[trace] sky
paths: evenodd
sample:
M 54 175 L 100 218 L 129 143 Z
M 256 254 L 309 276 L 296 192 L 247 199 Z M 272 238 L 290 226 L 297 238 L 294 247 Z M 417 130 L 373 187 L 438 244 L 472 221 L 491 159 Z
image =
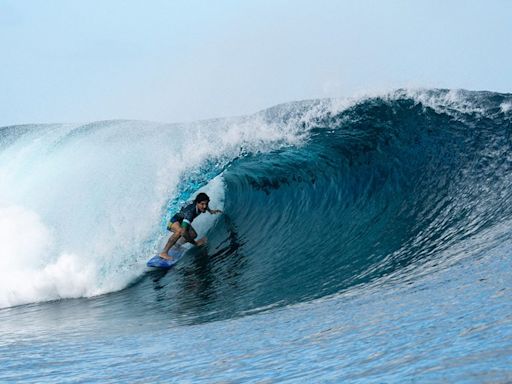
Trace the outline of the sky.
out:
M 249 114 L 281 103 L 299 100 L 333 97 L 341 98 L 402 88 L 459 88 L 512 93 L 512 0 L 330 0 L 236 0 L 139 1 L 119 0 L 0 0 L 0 126 L 30 123 L 72 123 L 116 119 L 132 119 L 165 122 L 179 122 Z

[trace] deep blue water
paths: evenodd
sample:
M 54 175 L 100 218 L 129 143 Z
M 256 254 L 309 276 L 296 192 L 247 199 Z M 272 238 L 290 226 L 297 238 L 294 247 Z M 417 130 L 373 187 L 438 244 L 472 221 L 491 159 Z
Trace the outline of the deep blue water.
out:
M 484 92 L 438 90 L 402 91 L 354 100 L 316 100 L 279 105 L 251 116 L 178 125 L 131 121 L 110 121 L 79 125 L 31 125 L 0 128 L 0 279 L 0 381 L 13 382 L 500 382 L 512 382 L 512 171 L 512 95 Z M 221 207 L 226 214 L 198 218 L 194 225 L 209 238 L 208 247 L 190 249 L 176 267 L 168 272 L 147 270 L 145 262 L 166 240 L 165 224 L 170 215 L 200 189 L 212 195 L 211 207 Z

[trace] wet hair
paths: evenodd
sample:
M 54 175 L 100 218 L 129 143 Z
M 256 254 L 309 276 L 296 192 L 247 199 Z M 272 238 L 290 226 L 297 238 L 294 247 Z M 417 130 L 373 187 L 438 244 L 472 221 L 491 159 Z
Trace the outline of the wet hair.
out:
M 210 200 L 209 196 L 205 193 L 199 193 L 196 197 L 194 201 L 195 205 L 196 204 L 204 201 L 209 202 Z

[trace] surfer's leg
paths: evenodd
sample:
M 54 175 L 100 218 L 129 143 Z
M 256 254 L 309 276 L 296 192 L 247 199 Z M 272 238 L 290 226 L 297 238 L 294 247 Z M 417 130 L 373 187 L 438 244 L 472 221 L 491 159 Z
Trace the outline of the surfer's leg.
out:
M 186 241 L 192 244 L 197 245 L 195 242 L 195 240 L 198 236 L 198 235 L 195 229 L 191 226 L 190 227 L 188 230 L 188 235 L 183 237 L 187 240 Z
M 194 240 L 198 237 L 198 235 L 194 228 L 191 226 L 189 230 L 189 234 L 191 239 Z M 203 239 L 197 240 L 194 244 L 197 246 L 201 246 L 207 243 L 207 238 L 205 237 L 201 238 Z
M 169 238 L 164 248 L 164 250 L 158 255 L 161 257 L 169 260 L 173 258 L 167 254 L 169 251 L 182 235 L 183 233 L 183 228 L 181 228 L 181 226 L 179 222 L 174 222 L 171 226 L 170 230 L 172 231 L 172 235 Z

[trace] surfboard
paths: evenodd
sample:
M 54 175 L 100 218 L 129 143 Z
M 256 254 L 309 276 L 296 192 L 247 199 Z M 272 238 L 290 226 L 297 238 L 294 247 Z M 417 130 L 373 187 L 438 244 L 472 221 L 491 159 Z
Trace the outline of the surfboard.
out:
M 178 244 L 172 248 L 167 254 L 173 258 L 170 260 L 161 258 L 158 254 L 154 255 L 147 263 L 146 265 L 152 268 L 169 269 L 173 267 L 180 259 L 183 255 L 186 249 Z
M 176 263 L 178 261 L 175 259 L 169 260 L 161 258 L 159 255 L 154 255 L 147 263 L 148 267 L 164 269 L 169 269 L 173 267 Z

